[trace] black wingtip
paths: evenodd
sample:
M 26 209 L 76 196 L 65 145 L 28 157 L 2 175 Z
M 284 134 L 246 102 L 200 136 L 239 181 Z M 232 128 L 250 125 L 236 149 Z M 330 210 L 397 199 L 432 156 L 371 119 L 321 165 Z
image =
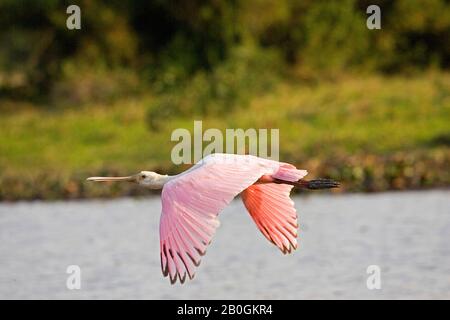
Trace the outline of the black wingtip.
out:
M 308 181 L 307 188 L 313 190 L 325 189 L 338 188 L 340 187 L 340 183 L 331 179 L 325 179 L 319 178 L 321 179 L 317 179 Z

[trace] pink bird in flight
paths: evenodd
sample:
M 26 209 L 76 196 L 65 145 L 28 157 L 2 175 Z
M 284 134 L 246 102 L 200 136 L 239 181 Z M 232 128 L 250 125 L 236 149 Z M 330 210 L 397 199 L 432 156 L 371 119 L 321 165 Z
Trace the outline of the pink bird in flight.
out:
M 305 189 L 323 189 L 339 187 L 339 183 L 329 179 L 303 180 L 308 171 L 298 169 L 291 164 L 265 159 L 250 155 L 218 154 L 210 154 L 189 169 L 175 176 L 161 175 L 147 170 L 128 177 L 91 177 L 86 180 L 93 181 L 130 181 L 150 189 L 162 189 L 162 210 L 160 222 L 160 244 L 161 266 L 164 276 L 169 276 L 172 285 L 178 279 L 183 284 L 187 277 L 193 279 L 197 267 L 219 224 L 218 214 L 240 193 L 245 206 L 262 234 L 285 254 L 297 249 L 297 215 L 294 203 L 290 198 L 290 191 L 294 186 Z

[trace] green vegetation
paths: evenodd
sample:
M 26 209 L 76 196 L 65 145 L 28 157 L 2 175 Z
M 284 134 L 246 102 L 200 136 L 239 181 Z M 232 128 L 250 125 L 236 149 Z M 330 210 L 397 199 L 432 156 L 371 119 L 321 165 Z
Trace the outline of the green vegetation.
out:
M 76 1 L 82 12 L 82 30 L 67 30 L 66 23 L 68 2 L 61 0 L 2 0 L 0 4 L 0 200 L 69 198 L 139 194 L 144 192 L 131 185 L 89 185 L 83 180 L 90 175 L 127 174 L 144 169 L 177 173 L 187 168 L 171 165 L 170 154 L 175 143 L 170 141 L 171 132 L 176 128 L 193 129 L 193 120 L 203 120 L 203 128 L 280 128 L 280 159 L 308 169 L 312 176 L 330 176 L 345 183 L 341 190 L 377 191 L 382 190 L 449 186 L 450 130 L 450 4 L 445 0 L 282 0 L 150 1 L 146 0 Z M 382 13 L 382 30 L 369 30 L 366 26 L 366 8 L 373 3 L 379 5 Z
M 292 162 L 302 168 L 308 168 L 312 176 L 330 176 L 343 181 L 345 190 L 376 190 L 447 186 L 450 182 L 448 170 L 450 163 L 449 135 L 450 101 L 450 74 L 433 73 L 416 77 L 383 77 L 379 76 L 347 77 L 316 83 L 280 82 L 270 91 L 253 97 L 245 108 L 233 107 L 230 112 L 203 116 L 204 128 L 280 128 L 281 160 Z M 0 119 L 1 134 L 0 139 L 0 199 L 22 199 L 96 196 L 135 194 L 142 192 L 130 185 L 98 186 L 83 181 L 88 175 L 111 174 L 130 174 L 142 169 L 161 170 L 176 173 L 186 168 L 173 166 L 170 161 L 170 152 L 175 143 L 170 141 L 171 130 L 180 127 L 193 129 L 193 118 L 188 116 L 172 117 L 156 130 L 149 129 L 145 106 L 154 104 L 156 97 L 142 96 L 137 98 L 120 100 L 111 105 L 87 105 L 76 109 L 50 110 L 24 105 L 19 112 L 4 113 Z
M 66 30 L 66 7 L 73 2 L 58 0 L 2 0 L 0 4 L 0 93 L 8 97 L 46 100 L 60 108 L 67 105 L 115 98 L 119 95 L 134 94 L 138 83 L 158 91 L 182 85 L 199 71 L 211 71 L 233 56 L 236 46 L 251 46 L 275 51 L 286 64 L 298 66 L 303 74 L 325 73 L 333 75 L 351 71 L 409 72 L 431 68 L 448 68 L 450 59 L 450 6 L 447 0 L 374 0 L 249 0 L 245 1 L 229 0 L 204 1 L 181 0 L 171 1 L 125 0 L 97 1 L 83 0 L 75 1 L 82 11 L 82 27 L 80 31 Z M 372 4 L 378 4 L 382 12 L 382 30 L 374 31 L 366 28 L 366 8 Z

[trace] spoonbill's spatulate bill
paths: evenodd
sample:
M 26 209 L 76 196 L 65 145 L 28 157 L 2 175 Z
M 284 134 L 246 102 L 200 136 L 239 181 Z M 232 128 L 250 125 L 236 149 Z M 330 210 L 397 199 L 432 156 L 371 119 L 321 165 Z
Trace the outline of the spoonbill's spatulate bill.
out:
M 89 177 L 89 181 L 130 181 L 150 189 L 162 189 L 162 212 L 160 222 L 160 243 L 161 265 L 164 276 L 169 276 L 171 283 L 175 283 L 177 279 L 183 284 L 187 276 L 192 280 L 196 269 L 219 224 L 218 214 L 241 192 L 244 204 L 257 226 L 264 236 L 284 253 L 288 253 L 297 248 L 297 214 L 293 202 L 288 195 L 294 186 L 307 189 L 321 189 L 338 187 L 339 183 L 326 179 L 322 179 L 307 181 L 302 178 L 307 175 L 307 170 L 299 170 L 293 165 L 248 155 L 213 154 L 206 157 L 187 171 L 174 176 L 162 175 L 153 172 L 145 171 L 126 177 Z

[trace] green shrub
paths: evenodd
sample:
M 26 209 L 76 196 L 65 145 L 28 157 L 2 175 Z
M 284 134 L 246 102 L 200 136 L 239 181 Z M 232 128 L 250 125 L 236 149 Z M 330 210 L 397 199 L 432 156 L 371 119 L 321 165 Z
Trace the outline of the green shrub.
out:
M 341 71 L 353 66 L 360 66 L 364 64 L 364 60 L 370 58 L 370 52 L 368 52 L 370 35 L 371 31 L 367 29 L 364 15 L 355 10 L 355 0 L 336 1 L 331 1 L 323 2 L 319 1 L 311 6 L 305 19 L 304 32 L 305 30 L 305 42 L 304 49 L 297 53 L 302 63 L 316 70 Z
M 217 77 L 225 86 L 210 87 L 203 95 L 235 100 L 227 75 L 227 68 L 238 67 L 234 60 L 236 46 L 246 46 L 250 43 L 275 51 L 282 60 L 304 73 L 313 74 L 353 71 L 409 72 L 429 68 L 446 69 L 450 68 L 450 3 L 446 0 L 300 0 L 249 0 L 245 1 L 229 0 L 204 1 L 194 0 L 159 1 L 126 1 L 112 0 L 107 2 L 84 0 L 76 1 L 82 11 L 82 29 L 75 31 L 66 29 L 66 8 L 70 2 L 59 0 L 2 0 L 0 4 L 0 95 L 25 99 L 54 97 L 55 88 L 66 82 L 77 91 L 85 90 L 84 84 L 76 76 L 69 78 L 66 72 L 67 65 L 88 65 L 94 75 L 83 74 L 92 83 L 98 69 L 108 72 L 127 69 L 144 84 L 150 84 L 158 94 L 191 81 L 200 85 Z M 367 30 L 366 25 L 366 9 L 372 3 L 381 7 L 381 30 Z M 113 76 L 106 81 L 105 87 L 121 87 L 122 79 Z M 93 94 L 92 99 L 111 98 L 109 93 L 99 97 Z
M 149 107 L 148 114 L 148 122 L 151 129 L 158 129 L 162 123 L 172 117 L 181 116 L 223 115 L 238 107 L 245 108 L 251 97 L 260 92 L 270 90 L 279 79 L 283 69 L 283 63 L 275 51 L 266 49 L 265 50 L 252 46 L 234 48 L 228 59 L 211 71 L 198 71 L 191 79 L 176 86 L 169 86 L 159 85 L 167 88 L 159 95 Z

